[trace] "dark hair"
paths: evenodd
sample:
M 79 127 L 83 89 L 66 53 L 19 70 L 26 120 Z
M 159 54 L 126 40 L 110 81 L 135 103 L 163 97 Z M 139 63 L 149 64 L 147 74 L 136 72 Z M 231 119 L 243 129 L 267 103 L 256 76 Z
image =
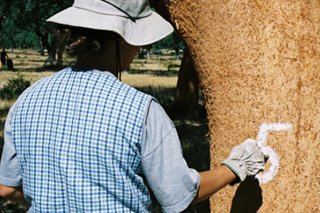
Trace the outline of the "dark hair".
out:
M 72 57 L 76 57 L 78 60 L 83 59 L 90 55 L 97 55 L 104 51 L 105 45 L 106 40 L 117 40 L 120 36 L 114 32 L 97 30 L 84 28 L 75 27 L 61 26 L 58 30 L 59 35 L 60 39 L 59 40 L 65 44 L 65 49 L 66 53 Z

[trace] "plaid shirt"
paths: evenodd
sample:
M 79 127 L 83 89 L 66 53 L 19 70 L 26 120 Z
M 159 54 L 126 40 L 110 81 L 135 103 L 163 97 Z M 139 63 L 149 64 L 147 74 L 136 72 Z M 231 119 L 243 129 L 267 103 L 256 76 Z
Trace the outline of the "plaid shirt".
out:
M 12 123 L 13 139 L 19 161 L 25 196 L 31 203 L 30 212 L 148 212 L 151 203 L 149 193 L 144 183 L 142 176 L 141 158 L 140 154 L 142 133 L 145 112 L 152 98 L 118 81 L 114 76 L 96 71 L 77 72 L 67 68 L 52 76 L 37 82 L 28 92 L 17 108 Z

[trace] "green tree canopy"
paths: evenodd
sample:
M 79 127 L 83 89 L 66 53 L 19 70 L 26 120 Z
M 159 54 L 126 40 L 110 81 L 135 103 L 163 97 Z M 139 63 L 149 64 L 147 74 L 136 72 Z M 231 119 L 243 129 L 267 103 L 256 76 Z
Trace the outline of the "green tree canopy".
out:
M 0 0 L 0 47 L 9 48 L 38 48 L 36 49 L 44 48 L 48 50 L 49 57 L 51 64 L 54 62 L 57 47 L 55 43 L 54 34 L 55 25 L 46 22 L 47 19 L 54 14 L 72 5 L 73 0 L 10 0 L 12 1 L 4 0 Z M 180 49 L 183 49 L 183 42 L 175 32 L 164 39 L 149 47 L 149 49 L 157 50 L 164 49 L 174 49 L 178 54 Z
M 62 10 L 72 5 L 73 0 L 49 0 L 45 1 L 41 0 L 15 0 L 9 1 L 5 0 L 1 0 L 0 5 L 0 28 L 1 32 L 0 37 L 0 45 L 7 47 L 39 47 L 41 42 L 44 48 L 48 49 L 48 52 L 55 51 L 53 47 L 54 43 L 53 35 L 54 26 L 46 22 L 45 20 L 57 12 Z M 37 39 L 38 37 L 38 41 L 34 41 Z
M 167 49 L 177 49 L 179 53 L 180 48 L 181 49 L 185 49 L 184 48 L 183 40 L 180 37 L 176 32 L 173 32 L 173 33 L 163 39 L 159 41 L 152 45 L 154 50 Z

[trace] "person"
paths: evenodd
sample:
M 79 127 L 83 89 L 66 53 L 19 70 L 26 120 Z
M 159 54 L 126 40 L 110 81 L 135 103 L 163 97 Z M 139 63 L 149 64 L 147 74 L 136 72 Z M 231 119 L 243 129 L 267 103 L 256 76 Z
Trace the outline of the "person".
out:
M 234 148 L 221 166 L 205 172 L 200 172 L 188 167 L 182 155 L 180 141 L 173 123 L 160 105 L 154 98 L 123 83 L 116 78 L 120 71 L 127 69 L 140 47 L 158 41 L 171 33 L 173 29 L 171 25 L 151 9 L 147 0 L 122 1 L 118 0 L 75 0 L 73 6 L 51 17 L 48 21 L 58 24 L 68 40 L 67 52 L 78 59 L 75 64 L 35 83 L 22 94 L 11 108 L 6 121 L 4 135 L 5 141 L 0 168 L 0 195 L 24 204 L 29 208 L 28 212 L 151 212 L 151 193 L 153 193 L 164 212 L 181 212 L 190 205 L 206 199 L 226 185 L 242 181 L 248 176 L 257 174 L 265 165 L 265 157 L 254 140 L 247 140 Z
M 3 47 L 1 54 L 1 62 L 2 66 L 6 65 L 6 61 L 8 57 L 8 56 L 4 48 Z

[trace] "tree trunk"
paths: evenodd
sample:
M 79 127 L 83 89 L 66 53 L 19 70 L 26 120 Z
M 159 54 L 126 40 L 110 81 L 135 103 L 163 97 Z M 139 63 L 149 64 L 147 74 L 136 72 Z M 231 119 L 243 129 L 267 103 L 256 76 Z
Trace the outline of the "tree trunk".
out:
M 52 49 L 48 49 L 48 57 L 45 62 L 45 63 L 49 63 L 51 65 L 49 66 L 54 66 L 56 61 L 56 51 Z
M 46 48 L 48 52 L 48 57 L 45 62 L 44 65 L 48 64 L 49 62 L 50 66 L 53 66 L 56 60 L 56 49 L 55 49 L 53 44 L 52 46 L 49 42 L 49 34 L 47 33 L 43 34 L 39 31 L 36 33 L 39 38 L 40 38 L 43 48 Z
M 281 130 L 278 124 L 285 123 L 292 126 L 291 130 L 269 132 L 266 144 L 271 147 L 279 158 L 279 170 L 271 175 L 271 181 L 261 185 L 253 178 L 235 187 L 228 186 L 212 197 L 211 202 L 211 212 L 285 212 L 320 212 L 320 180 L 319 176 L 320 168 L 320 106 L 318 102 L 320 98 L 320 39 L 319 35 L 320 21 L 320 3 L 316 0 L 305 1 L 301 0 L 280 1 L 276 0 L 263 1 L 236 0 L 224 1 L 176 0 L 170 2 L 169 7 L 172 18 L 190 48 L 199 76 L 202 90 L 208 115 L 211 141 L 211 166 L 215 167 L 226 158 L 233 147 L 248 138 L 256 138 L 260 128 L 265 130 L 262 124 L 277 123 L 275 130 Z
M 195 115 L 197 110 L 196 109 L 198 105 L 199 95 L 199 84 L 198 75 L 195 68 L 193 63 L 192 58 L 188 49 L 185 49 L 183 57 L 178 74 L 177 91 L 175 99 L 174 106 L 175 111 L 181 113 L 185 115 Z
M 55 47 L 57 51 L 57 66 L 62 66 L 63 64 L 63 53 L 65 49 L 66 43 L 67 41 L 66 36 L 64 32 L 59 30 L 55 30 L 54 33 L 55 41 L 58 41 L 56 42 L 55 43 Z
M 174 103 L 170 110 L 169 115 L 174 116 L 181 113 L 183 115 L 193 115 L 197 114 L 196 108 L 198 104 L 199 98 L 199 81 L 197 72 L 193 63 L 192 57 L 188 48 L 185 48 L 183 58 L 179 69 L 177 87 L 177 92 Z M 183 39 L 177 30 L 178 26 L 176 26 L 175 22 L 172 22 L 169 11 L 167 6 L 168 2 L 167 0 L 151 0 L 150 3 L 156 10 L 159 14 L 172 24 L 177 32 L 174 36 L 174 39 L 177 43 L 179 39 Z M 175 50 L 177 59 L 179 59 L 179 51 L 180 49 L 178 43 L 174 48 Z
M 64 48 L 63 47 L 59 47 L 57 51 L 57 66 L 62 66 L 63 64 L 63 56 Z

